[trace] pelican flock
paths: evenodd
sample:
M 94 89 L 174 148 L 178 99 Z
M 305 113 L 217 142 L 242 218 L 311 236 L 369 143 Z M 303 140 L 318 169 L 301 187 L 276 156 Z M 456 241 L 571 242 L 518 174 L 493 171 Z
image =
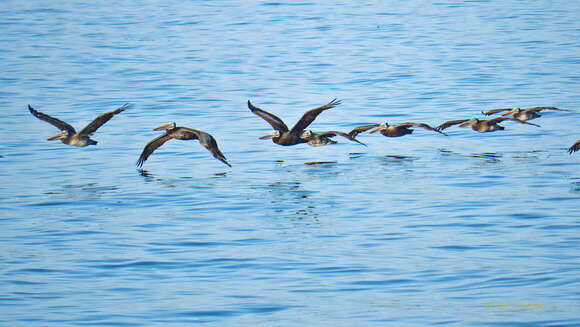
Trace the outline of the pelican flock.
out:
M 504 113 L 499 117 L 487 120 L 481 120 L 477 118 L 464 119 L 447 121 L 435 127 L 425 123 L 406 122 L 401 124 L 391 125 L 387 122 L 359 126 L 354 128 L 348 133 L 332 130 L 318 133 L 306 129 L 313 123 L 320 114 L 341 104 L 340 100 L 334 99 L 326 104 L 306 111 L 298 121 L 291 129 L 277 116 L 255 106 L 248 100 L 247 105 L 251 112 L 264 120 L 273 128 L 272 132 L 258 138 L 261 139 L 271 139 L 273 143 L 284 146 L 291 146 L 305 143 L 315 147 L 338 143 L 333 138 L 339 136 L 356 143 L 367 146 L 355 138 L 362 132 L 374 133 L 379 132 L 386 137 L 401 137 L 413 133 L 414 128 L 420 128 L 447 136 L 443 130 L 456 125 L 460 127 L 470 127 L 475 131 L 482 133 L 498 131 L 506 129 L 498 123 L 510 121 L 528 125 L 541 126 L 527 121 L 541 117 L 539 112 L 546 110 L 557 111 L 570 111 L 566 109 L 562 109 L 554 107 L 535 107 L 527 109 L 513 108 L 504 108 L 494 109 L 481 113 L 487 116 L 495 114 Z M 171 139 L 186 140 L 196 140 L 210 152 L 213 157 L 228 166 L 232 167 L 220 150 L 214 137 L 210 134 L 200 130 L 178 126 L 174 122 L 154 128 L 154 130 L 164 130 L 165 133 L 148 142 L 142 151 L 136 163 L 137 167 L 142 167 L 146 160 L 160 147 Z M 78 132 L 72 126 L 65 122 L 41 112 L 28 105 L 29 112 L 37 118 L 54 126 L 61 131 L 46 140 L 53 140 L 59 139 L 64 144 L 80 147 L 98 144 L 90 136 L 116 115 L 132 107 L 129 103 L 118 108 L 100 115 Z M 571 154 L 580 150 L 580 139 L 567 150 Z

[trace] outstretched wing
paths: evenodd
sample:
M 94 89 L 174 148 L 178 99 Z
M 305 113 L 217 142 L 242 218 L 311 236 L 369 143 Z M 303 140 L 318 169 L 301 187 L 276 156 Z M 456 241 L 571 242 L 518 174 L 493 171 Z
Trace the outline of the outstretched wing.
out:
M 249 109 L 256 115 L 260 117 L 270 124 L 274 130 L 280 131 L 282 133 L 288 132 L 288 128 L 284 122 L 278 117 L 257 107 L 256 107 L 248 100 L 247 104 L 248 104 Z
M 497 109 L 493 109 L 486 112 L 483 112 L 482 110 L 482 114 L 486 115 L 490 115 L 505 111 L 510 111 L 515 110 L 512 108 L 499 108 Z
M 191 129 L 186 129 L 189 131 L 196 134 L 199 141 L 201 145 L 202 145 L 211 153 L 213 157 L 219 160 L 230 167 L 232 167 L 227 161 L 224 155 L 219 149 L 215 138 L 211 135 L 205 132 L 197 130 Z
M 448 121 L 435 128 L 440 131 L 452 126 L 455 125 L 463 123 L 467 121 L 469 121 L 469 119 L 460 119 L 462 120 L 458 120 Z
M 486 121 L 491 124 L 495 124 L 500 123 L 504 121 L 513 121 L 524 124 L 532 125 L 537 127 L 541 127 L 542 126 L 532 123 L 530 123 L 526 121 L 522 121 L 514 118 L 506 117 L 500 117 L 492 119 Z
M 170 133 L 166 133 L 164 134 L 159 136 L 147 143 L 140 156 L 136 163 L 137 167 L 141 167 L 151 154 L 158 148 L 164 144 L 164 143 L 173 138 L 172 134 Z
M 327 104 L 307 111 L 306 111 L 297 123 L 293 127 L 290 132 L 293 134 L 299 134 L 315 120 L 320 113 L 328 109 L 330 109 L 340 104 L 341 104 L 341 100 L 334 99 Z
M 28 108 L 31 113 L 32 114 L 39 119 L 49 123 L 57 128 L 62 131 L 66 131 L 69 135 L 75 134 L 76 132 L 74 128 L 70 125 L 58 119 L 37 111 L 29 105 L 28 104 Z
M 104 124 L 110 120 L 113 116 L 122 112 L 133 106 L 126 103 L 121 107 L 117 109 L 100 115 L 96 118 L 79 132 L 79 134 L 86 135 L 90 135 L 93 133 Z
M 446 133 L 442 132 L 437 129 L 432 127 L 429 125 L 424 123 L 420 123 L 406 122 L 407 123 L 399 124 L 399 126 L 406 127 L 420 127 L 427 130 L 434 131 L 440 133 L 444 135 L 448 135 Z
M 569 111 L 565 109 L 561 109 L 556 107 L 534 107 L 532 108 L 526 109 L 526 111 L 533 112 L 538 112 L 543 110 L 547 110 L 564 111 Z
M 580 140 L 578 141 L 568 149 L 568 152 L 571 154 L 576 151 L 580 150 Z
M 361 133 L 376 127 L 380 126 L 380 124 L 372 124 L 370 125 L 366 125 L 357 127 L 351 130 L 348 134 L 349 136 L 354 137 Z
M 362 142 L 359 141 L 352 136 L 346 133 L 341 132 L 337 131 L 328 131 L 317 135 L 324 137 L 329 137 L 331 138 L 335 136 L 341 136 L 349 140 L 360 144 L 366 146 L 366 144 Z

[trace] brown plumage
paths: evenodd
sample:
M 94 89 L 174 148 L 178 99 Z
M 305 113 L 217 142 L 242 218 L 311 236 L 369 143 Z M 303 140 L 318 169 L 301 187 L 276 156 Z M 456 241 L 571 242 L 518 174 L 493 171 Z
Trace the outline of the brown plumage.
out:
M 539 112 L 545 110 L 564 111 L 568 111 L 565 109 L 561 109 L 554 107 L 534 107 L 529 109 L 513 108 L 501 108 L 490 110 L 486 112 L 481 113 L 485 115 L 490 115 L 506 111 L 502 116 L 507 116 L 511 115 L 515 119 L 519 121 L 526 121 L 541 117 Z
M 333 99 L 332 101 L 325 105 L 306 111 L 297 123 L 290 130 L 287 126 L 280 118 L 255 106 L 248 100 L 247 104 L 252 113 L 260 117 L 270 124 L 274 130 L 273 132 L 259 138 L 261 139 L 271 138 L 274 143 L 279 145 L 288 146 L 309 142 L 301 137 L 301 136 L 305 128 L 306 128 L 316 119 L 319 114 L 340 104 L 340 100 Z
M 369 134 L 376 133 L 374 132 L 380 131 L 383 136 L 390 137 L 400 137 L 408 134 L 412 134 L 414 130 L 410 127 L 419 127 L 427 130 L 434 131 L 441 134 L 448 135 L 424 123 L 418 123 L 408 122 L 396 125 L 390 125 L 386 123 L 366 125 L 357 127 L 350 131 L 349 134 L 354 137 L 360 133 L 373 129 Z
M 504 121 L 514 121 L 519 123 L 531 125 L 539 127 L 541 126 L 535 124 L 522 121 L 512 118 L 504 117 L 498 117 L 498 118 L 487 120 L 480 120 L 476 118 L 448 121 L 438 126 L 436 129 L 441 131 L 451 126 L 459 124 L 459 127 L 464 127 L 469 126 L 475 131 L 482 133 L 487 132 L 491 132 L 499 130 L 503 130 L 506 128 L 498 124 Z
M 165 134 L 157 137 L 148 143 L 143 150 L 136 164 L 140 168 L 151 154 L 158 148 L 171 139 L 188 140 L 199 140 L 200 144 L 204 146 L 214 157 L 230 167 L 232 166 L 227 162 L 225 157 L 219 149 L 216 141 L 210 134 L 197 130 L 185 127 L 176 126 L 175 123 L 170 123 L 156 128 L 153 130 L 166 130 Z
M 336 136 L 341 136 L 349 140 L 360 144 L 366 146 L 366 144 L 362 143 L 352 136 L 346 133 L 341 132 L 337 131 L 329 131 L 322 133 L 315 133 L 311 131 L 305 131 L 301 133 L 301 138 L 307 141 L 308 145 L 313 146 L 321 146 L 331 144 L 335 144 L 338 142 L 331 139 Z
M 90 145 L 96 145 L 97 141 L 91 139 L 90 136 L 113 117 L 131 107 L 129 104 L 124 104 L 123 106 L 117 109 L 100 115 L 79 132 L 77 133 L 74 127 L 73 127 L 67 123 L 36 110 L 29 105 L 28 106 L 29 112 L 39 119 L 49 123 L 62 131 L 56 135 L 49 138 L 46 140 L 51 140 L 60 139 L 62 143 L 73 146 L 83 147 Z
M 571 155 L 572 153 L 577 151 L 580 150 L 580 141 L 579 139 L 576 143 L 571 146 L 568 150 L 568 151 Z

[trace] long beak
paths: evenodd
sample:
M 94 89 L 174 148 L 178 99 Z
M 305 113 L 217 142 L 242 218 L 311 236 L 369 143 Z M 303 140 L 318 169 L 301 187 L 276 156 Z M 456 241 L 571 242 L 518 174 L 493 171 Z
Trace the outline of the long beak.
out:
M 382 127 L 378 127 L 370 131 L 369 132 L 368 134 L 371 134 L 376 132 L 382 129 Z
M 63 134 L 61 133 L 57 134 L 57 135 L 47 138 L 47 141 L 56 140 L 62 138 Z
M 467 121 L 469 122 L 465 122 L 457 126 L 459 127 L 463 127 L 470 126 L 471 124 L 471 122 Z
M 270 134 L 267 134 L 263 136 L 259 137 L 259 139 L 271 139 L 273 137 L 273 133 L 268 133 Z
M 512 114 L 513 114 L 514 111 L 512 110 L 509 111 L 501 115 L 502 116 L 508 116 Z
M 170 123 L 154 128 L 153 130 L 157 131 L 160 130 L 165 130 L 173 127 L 174 125 L 174 123 Z

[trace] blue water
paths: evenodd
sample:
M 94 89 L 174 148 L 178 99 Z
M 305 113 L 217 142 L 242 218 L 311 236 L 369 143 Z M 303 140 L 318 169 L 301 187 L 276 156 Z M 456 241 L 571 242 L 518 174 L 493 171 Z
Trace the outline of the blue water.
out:
M 322 2 L 296 1 L 97 1 L 6 1 L 0 2 L 0 140 L 0 326 L 193 326 L 580 326 L 580 214 L 580 153 L 569 155 L 565 150 L 579 139 L 580 2 L 563 0 Z M 305 110 L 326 103 L 335 97 L 344 103 L 320 115 L 311 126 L 314 131 L 345 130 L 368 123 L 417 121 L 437 125 L 447 120 L 480 117 L 480 111 L 500 107 L 558 106 L 571 112 L 547 112 L 535 122 L 542 128 L 506 122 L 504 131 L 482 134 L 453 126 L 447 137 L 421 129 L 400 139 L 364 134 L 359 138 L 368 148 L 340 139 L 337 145 L 315 148 L 302 145 L 285 148 L 257 138 L 272 129 L 245 106 L 248 99 L 293 124 Z M 100 144 L 80 149 L 45 140 L 58 130 L 29 114 L 27 104 L 81 128 L 95 117 L 128 102 L 135 106 L 115 117 L 93 136 Z M 160 134 L 150 129 L 173 121 L 214 134 L 232 169 L 211 157 L 196 141 L 171 141 L 154 153 L 139 172 L 134 165 L 145 143 Z

